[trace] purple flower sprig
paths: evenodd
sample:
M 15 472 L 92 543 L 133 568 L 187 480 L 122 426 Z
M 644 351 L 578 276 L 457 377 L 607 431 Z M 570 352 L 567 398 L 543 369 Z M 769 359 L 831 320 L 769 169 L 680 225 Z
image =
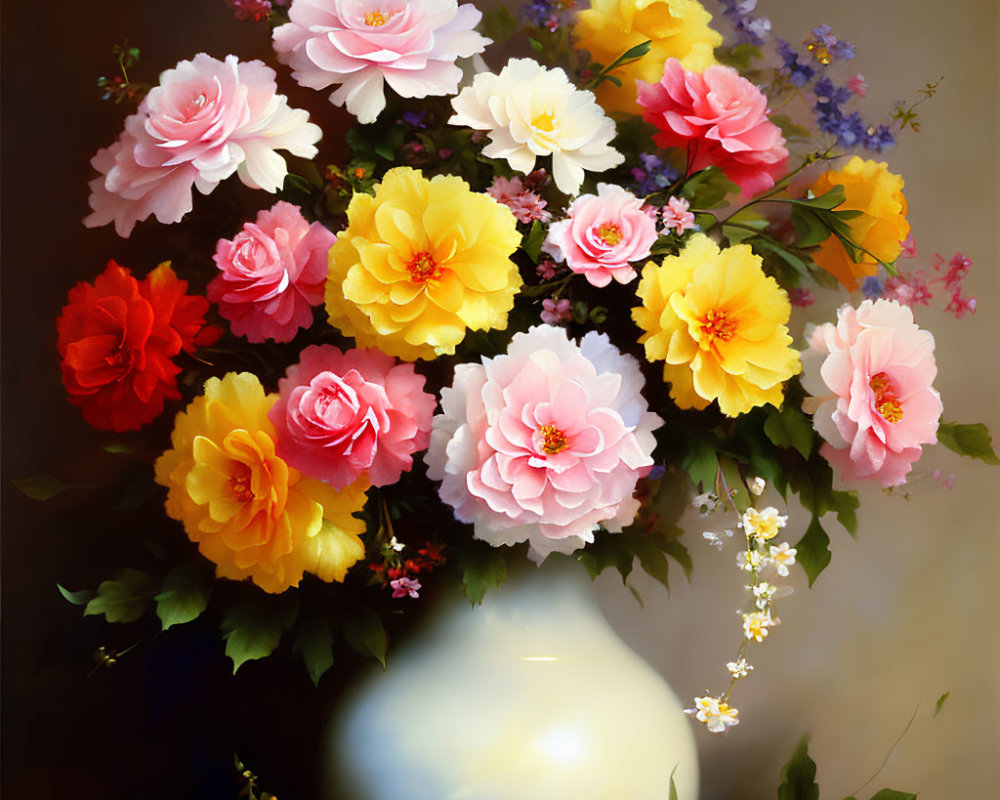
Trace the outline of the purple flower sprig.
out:
M 771 23 L 769 19 L 764 17 L 755 17 L 752 13 L 756 10 L 757 0 L 718 0 L 723 7 L 723 13 L 732 23 L 739 43 L 761 46 L 771 31 Z

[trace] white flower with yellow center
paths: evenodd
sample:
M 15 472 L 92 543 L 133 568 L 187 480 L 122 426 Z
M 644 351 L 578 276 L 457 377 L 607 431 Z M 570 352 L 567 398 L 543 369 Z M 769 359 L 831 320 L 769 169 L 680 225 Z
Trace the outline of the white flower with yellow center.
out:
M 714 697 L 695 697 L 695 708 L 685 709 L 685 713 L 696 715 L 696 719 L 706 724 L 708 730 L 713 733 L 723 732 L 726 728 L 739 724 L 738 715 L 738 710 Z
M 552 173 L 557 187 L 566 194 L 578 195 L 585 170 L 600 172 L 621 164 L 625 156 L 609 146 L 616 133 L 614 123 L 596 103 L 594 93 L 574 87 L 562 69 L 547 69 L 531 59 L 512 59 L 499 74 L 484 72 L 476 75 L 471 86 L 465 88 L 451 101 L 455 112 L 448 123 L 489 132 L 490 143 L 482 151 L 488 157 L 506 159 L 511 168 L 525 174 L 534 170 L 537 157 L 552 156 Z
M 782 542 L 777 546 L 770 546 L 767 559 L 769 563 L 774 564 L 778 575 L 783 577 L 787 577 L 789 573 L 788 567 L 796 563 L 795 558 L 797 551 L 786 542 Z
M 768 540 L 774 538 L 780 529 L 785 527 L 787 520 L 787 515 L 780 515 L 775 507 L 768 507 L 760 511 L 751 507 L 743 514 L 742 522 L 747 537 L 754 536 L 763 540 Z
M 768 634 L 768 628 L 776 624 L 776 620 L 773 619 L 768 611 L 757 611 L 743 614 L 743 628 L 746 639 L 761 642 Z

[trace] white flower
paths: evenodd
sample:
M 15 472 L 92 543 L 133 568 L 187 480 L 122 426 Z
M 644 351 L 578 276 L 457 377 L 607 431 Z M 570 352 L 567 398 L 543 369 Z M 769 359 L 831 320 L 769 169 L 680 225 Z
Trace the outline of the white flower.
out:
M 787 577 L 789 573 L 788 567 L 795 564 L 796 549 L 790 547 L 787 542 L 783 542 L 776 546 L 770 546 L 767 561 L 774 564 L 778 575 L 783 577 Z
M 753 640 L 759 643 L 768 635 L 768 628 L 776 624 L 776 620 L 772 618 L 769 611 L 757 611 L 743 614 L 743 626 L 745 637 L 749 640 Z
M 735 726 L 739 724 L 737 708 L 733 708 L 713 697 L 695 697 L 695 708 L 685 709 L 685 713 L 696 715 L 696 719 L 705 723 L 709 731 L 713 733 L 723 732 L 727 727 Z
M 726 667 L 733 678 L 742 678 L 747 676 L 749 672 L 755 668 L 748 663 L 744 657 L 740 657 L 738 660 L 726 663 Z
M 692 507 L 696 509 L 701 517 L 707 517 L 717 509 L 719 505 L 719 499 L 714 493 L 707 492 L 696 495 L 691 502 Z
M 766 486 L 766 482 L 761 476 L 756 476 L 751 479 L 747 485 L 748 490 L 755 496 L 761 496 Z
M 765 562 L 765 558 L 762 553 L 756 550 L 749 550 L 747 551 L 742 551 L 737 554 L 737 563 L 740 568 L 749 572 L 756 572 Z
M 763 609 L 767 608 L 779 587 L 765 581 L 750 588 L 755 598 L 755 604 L 759 609 Z
M 780 529 L 785 527 L 787 520 L 787 515 L 780 515 L 775 507 L 768 507 L 760 511 L 751 507 L 743 514 L 742 524 L 747 536 L 755 536 L 763 540 L 767 540 L 775 537 Z
M 593 93 L 575 88 L 562 69 L 546 69 L 532 59 L 512 59 L 499 74 L 481 73 L 476 75 L 471 86 L 464 88 L 452 101 L 455 112 L 448 123 L 490 132 L 490 142 L 482 151 L 488 157 L 506 159 L 511 168 L 526 174 L 534 169 L 537 157 L 552 155 L 552 174 L 557 187 L 563 192 L 574 196 L 578 193 L 586 170 L 601 172 L 621 164 L 625 157 L 608 145 L 615 135 L 615 124 L 597 104 Z

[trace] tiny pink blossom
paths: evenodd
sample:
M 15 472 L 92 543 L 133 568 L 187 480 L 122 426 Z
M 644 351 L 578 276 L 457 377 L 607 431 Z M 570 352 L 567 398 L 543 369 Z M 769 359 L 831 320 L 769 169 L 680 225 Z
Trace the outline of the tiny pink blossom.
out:
M 909 273 L 901 272 L 897 275 L 886 279 L 882 295 L 886 300 L 893 300 L 910 307 L 917 305 L 928 306 L 933 295 L 928 284 L 927 278 L 924 272 L 919 270 Z
M 657 236 L 655 223 L 643 209 L 643 200 L 619 186 L 610 184 L 598 184 L 598 195 L 581 195 L 574 200 L 567 210 L 568 218 L 551 224 L 542 249 L 557 260 L 565 261 L 572 272 L 584 275 L 591 284 L 600 287 L 606 286 L 613 279 L 620 283 L 627 283 L 637 277 L 636 270 L 629 264 L 647 258 Z
M 528 223 L 537 220 L 547 223 L 551 218 L 550 212 L 545 209 L 547 202 L 534 192 L 525 186 L 521 178 L 517 176 L 508 179 L 501 176 L 495 176 L 493 183 L 487 190 L 487 194 L 510 209 L 520 223 Z
M 406 577 L 402 577 L 390 581 L 390 586 L 393 590 L 392 597 L 396 599 L 402 598 L 408 596 L 414 599 L 419 598 L 419 591 L 423 586 L 418 580 Z
M 545 257 L 537 264 L 536 269 L 537 274 L 545 280 L 550 280 L 556 275 L 556 264 L 551 258 Z
M 565 298 L 556 301 L 549 298 L 542 300 L 543 310 L 540 315 L 543 322 L 554 325 L 571 320 L 570 300 Z
M 690 205 L 688 199 L 671 196 L 668 200 L 667 204 L 662 210 L 662 219 L 664 226 L 668 229 L 673 229 L 678 236 L 688 230 L 696 228 L 695 215 L 689 211 Z
M 803 308 L 811 306 L 816 301 L 810 289 L 801 287 L 794 287 L 789 294 L 790 301 L 793 306 Z
M 932 474 L 932 476 L 935 481 L 940 483 L 948 489 L 953 489 L 956 477 L 954 473 L 950 473 L 944 476 L 939 469 L 935 469 Z
M 819 451 L 838 470 L 845 482 L 874 478 L 883 488 L 901 484 L 921 453 L 921 445 L 935 443 L 942 404 L 938 393 L 931 385 L 936 374 L 933 336 L 915 325 L 911 309 L 896 302 L 882 299 L 864 301 L 857 310 L 846 305 L 840 309 L 836 326 L 829 323 L 819 326 L 811 337 L 809 350 L 803 355 L 803 385 L 811 395 L 803 407 L 814 414 L 814 425 L 826 442 Z
M 847 79 L 846 84 L 848 89 L 858 97 L 865 98 L 867 95 L 868 84 L 863 75 L 859 73 L 850 78 Z
M 234 9 L 234 14 L 237 19 L 241 21 L 250 20 L 259 21 L 267 19 L 269 17 L 272 7 L 270 0 L 228 0 L 228 4 Z
M 412 467 L 412 454 L 427 447 L 436 398 L 423 390 L 425 379 L 408 363 L 399 364 L 391 357 L 375 349 L 341 351 L 333 345 L 313 345 L 302 351 L 299 363 L 288 369 L 286 378 L 279 380 L 279 398 L 267 415 L 277 431 L 277 454 L 291 466 L 309 476 L 325 481 L 336 489 L 350 484 L 366 473 L 373 486 L 393 484 Z
M 281 201 L 268 210 L 260 210 L 255 223 L 247 223 L 232 240 L 220 239 L 213 259 L 221 273 L 208 284 L 206 293 L 209 300 L 219 304 L 220 314 L 230 322 L 233 333 L 255 343 L 270 339 L 279 342 L 291 341 L 298 330 L 313 324 L 312 307 L 322 303 L 328 267 L 328 252 L 337 237 L 320 223 L 308 224 L 297 206 Z
M 901 243 L 901 250 L 899 256 L 901 258 L 911 259 L 917 257 L 917 249 L 914 237 L 911 231 Z
M 220 181 L 236 173 L 245 185 L 275 193 L 282 187 L 287 171 L 285 161 L 274 151 L 282 149 L 307 159 L 315 156 L 321 129 L 308 121 L 308 112 L 289 108 L 285 97 L 276 93 L 275 72 L 259 61 L 240 62 L 231 54 L 223 62 L 202 53 L 160 74 L 160 83 L 147 94 L 136 113 L 126 119 L 123 132 L 114 144 L 98 151 L 91 162 L 100 175 L 89 183 L 91 213 L 83 221 L 88 228 L 114 222 L 118 235 L 128 238 L 135 224 L 153 214 L 161 223 L 177 223 L 192 207 L 192 188 L 208 195 Z

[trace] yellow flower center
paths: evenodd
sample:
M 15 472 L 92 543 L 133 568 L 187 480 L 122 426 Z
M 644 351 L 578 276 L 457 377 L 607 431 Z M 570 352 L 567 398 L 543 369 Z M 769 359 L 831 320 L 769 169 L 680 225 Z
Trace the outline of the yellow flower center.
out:
M 891 381 L 886 373 L 880 371 L 869 380 L 869 385 L 874 395 L 875 409 L 888 423 L 898 423 L 903 417 L 903 410 L 894 392 Z
M 364 20 L 366 25 L 370 27 L 380 27 L 387 23 L 398 11 L 391 11 L 387 12 L 377 11 L 370 11 L 365 14 Z
M 440 276 L 440 271 L 436 262 L 431 254 L 426 251 L 422 251 L 413 255 L 406 266 L 411 276 L 411 281 L 415 283 L 424 283 L 429 280 Z
M 553 111 L 549 110 L 535 116 L 531 122 L 532 127 L 540 131 L 551 133 L 555 128 L 555 117 Z
M 707 338 L 710 344 L 716 340 L 729 341 L 735 334 L 737 327 L 737 321 L 729 319 L 726 313 L 722 311 L 717 311 L 713 309 L 708 311 L 700 325 L 702 335 Z
M 255 496 L 251 488 L 252 474 L 250 467 L 243 463 L 237 462 L 229 479 L 230 488 L 235 498 L 240 502 L 246 503 L 254 499 Z
M 554 455 L 566 449 L 569 445 L 567 437 L 565 433 L 553 425 L 543 425 L 539 430 L 542 437 L 542 451 L 548 455 Z
M 598 227 L 597 234 L 602 241 L 607 245 L 612 247 L 618 244 L 622 239 L 622 234 L 620 228 L 616 225 L 612 223 L 606 223 Z
M 825 43 L 820 40 L 811 40 L 806 42 L 807 49 L 821 64 L 825 66 L 830 64 L 832 60 L 831 54 Z

